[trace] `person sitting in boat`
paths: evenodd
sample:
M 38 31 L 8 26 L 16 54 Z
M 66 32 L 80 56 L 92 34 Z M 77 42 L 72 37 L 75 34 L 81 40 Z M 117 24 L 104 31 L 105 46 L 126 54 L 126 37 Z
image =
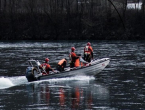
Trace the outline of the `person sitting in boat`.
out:
M 80 61 L 79 60 L 80 56 L 77 56 L 74 51 L 75 51 L 75 47 L 71 47 L 71 52 L 69 56 L 71 61 L 70 64 L 71 69 L 72 68 L 75 67 L 79 67 L 80 65 Z
M 92 43 L 88 42 L 84 49 L 84 60 L 88 62 L 92 62 L 91 61 L 93 58 L 93 48 L 92 50 L 91 44 Z
M 39 66 L 42 71 L 42 75 L 48 75 L 49 73 L 49 71 L 53 71 L 54 73 L 54 71 L 49 64 L 48 65 L 49 60 L 50 59 L 46 58 L 44 63 Z
M 57 65 L 57 70 L 60 71 L 64 71 L 65 66 L 66 67 L 67 60 L 68 59 L 64 58 L 60 60 Z

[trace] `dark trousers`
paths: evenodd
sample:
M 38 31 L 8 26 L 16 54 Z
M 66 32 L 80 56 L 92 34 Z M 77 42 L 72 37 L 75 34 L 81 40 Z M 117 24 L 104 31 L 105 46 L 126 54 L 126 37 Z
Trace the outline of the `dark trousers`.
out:
M 61 65 L 57 65 L 57 70 L 60 71 L 64 71 L 64 67 Z
M 84 60 L 88 62 L 91 62 L 91 55 L 89 54 L 84 54 Z
M 75 67 L 74 62 L 71 62 L 70 65 L 71 68 Z

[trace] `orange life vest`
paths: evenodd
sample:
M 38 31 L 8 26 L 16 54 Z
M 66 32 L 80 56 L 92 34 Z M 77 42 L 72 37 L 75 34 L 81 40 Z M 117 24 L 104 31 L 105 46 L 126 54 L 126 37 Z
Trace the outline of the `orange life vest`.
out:
M 80 65 L 80 61 L 78 57 L 75 61 L 75 62 L 74 66 L 77 67 L 81 66 Z
M 64 59 L 61 60 L 58 62 L 58 65 L 61 65 L 65 62 L 67 61 Z
M 80 63 L 79 58 L 75 58 L 78 56 L 73 52 L 71 52 L 70 56 L 69 54 L 71 62 L 74 63 L 74 67 L 79 67 L 80 65 Z
M 48 73 L 47 74 L 49 74 L 49 71 L 50 65 L 46 63 L 43 63 L 43 65 L 42 63 L 40 67 L 44 69 L 42 70 L 44 70 Z M 45 74 L 47 73 L 43 72 L 43 74 Z
M 84 49 L 84 53 L 87 54 L 91 54 L 92 51 L 93 53 L 93 50 L 91 46 L 86 46 Z
M 71 52 L 69 56 L 71 61 L 71 62 L 75 62 L 76 58 L 77 55 L 73 52 Z

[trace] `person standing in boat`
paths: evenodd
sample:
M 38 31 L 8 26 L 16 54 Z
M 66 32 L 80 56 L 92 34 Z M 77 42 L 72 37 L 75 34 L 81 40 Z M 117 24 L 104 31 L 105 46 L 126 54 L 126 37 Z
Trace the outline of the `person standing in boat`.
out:
M 47 58 L 45 58 L 45 62 L 39 66 L 42 71 L 42 75 L 48 75 L 49 73 L 49 71 L 53 71 L 54 73 L 54 71 L 49 64 L 48 65 L 49 59 Z
M 80 56 L 77 56 L 74 51 L 75 51 L 75 47 L 71 47 L 71 52 L 69 56 L 71 61 L 70 64 L 71 69 L 72 68 L 75 67 L 79 67 L 80 65 L 80 61 L 79 60 Z
M 88 62 L 92 62 L 91 61 L 93 58 L 93 47 L 92 49 L 91 44 L 92 43 L 88 42 L 84 49 L 84 60 Z
M 57 70 L 60 71 L 64 71 L 65 66 L 66 67 L 67 60 L 68 59 L 64 58 L 60 60 L 57 65 Z

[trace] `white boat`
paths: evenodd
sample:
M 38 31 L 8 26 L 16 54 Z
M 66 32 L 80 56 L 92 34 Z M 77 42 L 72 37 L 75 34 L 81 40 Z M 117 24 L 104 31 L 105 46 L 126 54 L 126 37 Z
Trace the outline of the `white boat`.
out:
M 30 82 L 39 80 L 43 80 L 55 78 L 62 78 L 74 76 L 83 76 L 81 75 L 90 76 L 94 76 L 98 74 L 96 73 L 99 73 L 109 64 L 110 60 L 110 58 L 104 58 L 100 59 L 95 59 L 93 60 L 85 66 L 81 66 L 76 68 L 77 67 L 71 68 L 69 67 L 64 69 L 64 71 L 60 72 L 59 71 L 53 72 L 52 72 L 48 75 L 42 75 L 41 70 L 39 68 L 40 62 L 37 60 L 28 60 L 29 64 L 29 67 L 27 67 L 26 72 L 26 77 L 29 83 Z

